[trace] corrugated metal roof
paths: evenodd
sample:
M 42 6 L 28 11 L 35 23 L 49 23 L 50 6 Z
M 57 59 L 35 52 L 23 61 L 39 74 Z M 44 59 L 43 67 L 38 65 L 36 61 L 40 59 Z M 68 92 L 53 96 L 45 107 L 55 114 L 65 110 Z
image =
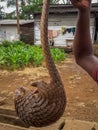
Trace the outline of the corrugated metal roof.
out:
M 16 25 L 17 24 L 17 20 L 12 20 L 8 19 L 6 20 L 0 20 L 0 25 Z M 26 24 L 29 23 L 33 23 L 35 21 L 33 20 L 19 20 L 20 25 Z
M 56 14 L 60 13 L 58 14 L 65 13 L 63 14 L 70 13 L 74 13 L 72 14 L 77 13 L 78 9 L 73 6 L 72 4 L 67 4 L 69 5 L 65 4 L 53 4 L 55 5 L 50 5 L 50 8 L 49 13 L 52 14 Z M 93 3 L 91 7 L 91 12 L 98 12 L 98 3 Z M 40 12 L 35 12 L 34 15 L 37 15 L 38 13 L 38 15 L 42 13 Z

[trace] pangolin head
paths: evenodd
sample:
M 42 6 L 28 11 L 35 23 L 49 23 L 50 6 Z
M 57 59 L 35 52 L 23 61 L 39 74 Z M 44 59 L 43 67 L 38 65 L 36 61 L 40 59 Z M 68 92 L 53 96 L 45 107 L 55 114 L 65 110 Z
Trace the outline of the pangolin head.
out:
M 15 91 L 15 98 L 17 98 L 24 95 L 26 90 L 25 89 L 24 87 L 18 87 Z

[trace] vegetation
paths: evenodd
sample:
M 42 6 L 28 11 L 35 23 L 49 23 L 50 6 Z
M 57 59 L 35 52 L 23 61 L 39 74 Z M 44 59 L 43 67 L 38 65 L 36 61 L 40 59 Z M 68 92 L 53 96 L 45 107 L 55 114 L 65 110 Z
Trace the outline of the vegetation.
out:
M 33 13 L 36 12 L 41 11 L 41 5 L 43 4 L 43 0 L 30 0 L 32 1 L 28 0 L 27 0 L 27 4 L 26 4 L 20 7 L 22 7 L 22 14 L 20 15 L 24 16 L 24 18 L 30 19 L 30 16 L 33 16 Z M 50 4 L 59 4 L 59 0 L 50 0 Z
M 17 5 L 15 4 L 18 2 L 19 13 L 18 11 L 20 19 L 32 19 L 33 17 L 33 13 L 37 11 L 41 11 L 40 5 L 43 3 L 43 0 L 1 0 L 4 2 L 5 1 L 6 2 L 8 7 L 11 6 L 15 7 L 15 9 Z M 70 0 L 51 0 L 50 3 L 53 4 L 71 4 Z M 17 18 L 15 12 L 13 12 L 9 14 L 4 15 L 6 14 L 0 14 L 0 18 L 5 18 L 8 19 L 6 18 L 15 19 Z M 0 13 L 3 13 L 2 10 Z M 1 11 L 1 7 L 0 5 L 0 9 Z M 95 2 L 98 3 L 98 1 Z M 93 1 L 94 3 L 94 0 Z
M 20 41 L 11 42 L 7 41 L 3 41 L 3 42 L 0 46 L 0 68 L 4 69 L 8 69 L 12 70 L 21 68 L 32 65 L 35 66 L 40 66 L 43 62 L 44 59 L 41 47 L 39 46 L 32 46 L 28 44 L 26 44 Z M 65 59 L 66 56 L 64 52 L 61 50 L 57 48 L 55 49 L 52 48 L 51 51 L 52 56 L 55 62 L 59 62 Z
M 33 18 L 33 13 L 39 11 L 41 11 L 41 6 L 43 2 L 43 0 L 13 0 L 15 1 L 11 0 L 7 0 L 7 6 L 9 7 L 10 6 L 14 6 L 12 7 L 18 6 L 18 7 L 20 11 L 19 12 L 20 19 L 29 19 Z M 59 0 L 50 0 L 50 3 L 53 4 L 59 4 Z M 18 2 L 18 5 L 17 4 Z

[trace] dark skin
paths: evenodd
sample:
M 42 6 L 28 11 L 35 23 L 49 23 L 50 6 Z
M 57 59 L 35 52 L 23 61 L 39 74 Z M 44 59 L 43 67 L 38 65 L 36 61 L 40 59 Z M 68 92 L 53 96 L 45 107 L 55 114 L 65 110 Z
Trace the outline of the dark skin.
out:
M 91 77 L 93 77 L 93 73 L 95 69 L 96 66 L 98 66 L 98 58 L 97 58 L 93 55 L 93 51 L 91 38 L 90 33 L 90 11 L 91 1 L 93 0 L 71 0 L 72 4 L 77 8 L 78 8 L 78 17 L 76 30 L 75 35 L 73 48 L 74 50 L 75 59 L 77 64 L 79 65 L 90 74 Z

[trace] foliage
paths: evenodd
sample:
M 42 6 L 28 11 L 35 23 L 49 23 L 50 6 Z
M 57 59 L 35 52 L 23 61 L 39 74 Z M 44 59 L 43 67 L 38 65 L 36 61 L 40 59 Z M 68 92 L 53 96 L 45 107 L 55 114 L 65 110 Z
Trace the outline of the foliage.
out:
M 41 5 L 43 4 L 43 0 L 17 0 L 18 1 L 18 5 L 20 18 L 24 19 L 22 18 L 27 19 L 31 19 L 33 17 L 33 13 L 36 12 L 41 11 Z M 16 0 L 13 1 L 14 0 L 7 0 L 7 5 L 8 7 L 11 6 L 15 7 L 16 5 Z M 59 4 L 59 1 L 61 0 L 50 0 L 50 3 L 53 4 Z
M 4 16 L 4 13 L 2 12 L 3 6 L 0 5 L 0 18 L 1 20 Z
M 62 0 L 63 4 L 71 4 L 71 1 L 69 0 Z
M 54 61 L 57 62 L 63 61 L 67 55 L 64 53 L 64 51 L 58 48 L 54 49 L 55 48 L 51 48 L 50 52 L 51 50 L 51 54 L 52 56 Z
M 20 41 L 8 42 L 10 41 L 3 41 L 1 45 L 0 43 L 0 68 L 4 69 L 8 69 L 12 70 L 22 68 L 26 66 L 32 65 L 35 66 L 39 66 L 42 64 L 44 57 L 43 59 L 43 55 L 42 50 L 40 46 L 32 46 L 28 44 L 26 44 Z M 65 59 L 65 53 L 59 49 L 55 48 L 57 49 L 51 49 L 51 53 L 53 58 L 55 62 L 59 62 Z
M 43 4 L 43 0 L 29 0 L 29 1 L 27 1 L 27 5 L 22 6 L 22 15 L 24 15 L 24 17 L 26 17 L 27 19 L 30 19 L 30 15 L 33 15 L 34 12 L 38 12 L 38 11 L 41 11 L 41 5 Z M 52 0 L 50 1 L 51 4 L 59 4 L 59 0 Z M 25 14 L 25 15 L 24 14 Z

